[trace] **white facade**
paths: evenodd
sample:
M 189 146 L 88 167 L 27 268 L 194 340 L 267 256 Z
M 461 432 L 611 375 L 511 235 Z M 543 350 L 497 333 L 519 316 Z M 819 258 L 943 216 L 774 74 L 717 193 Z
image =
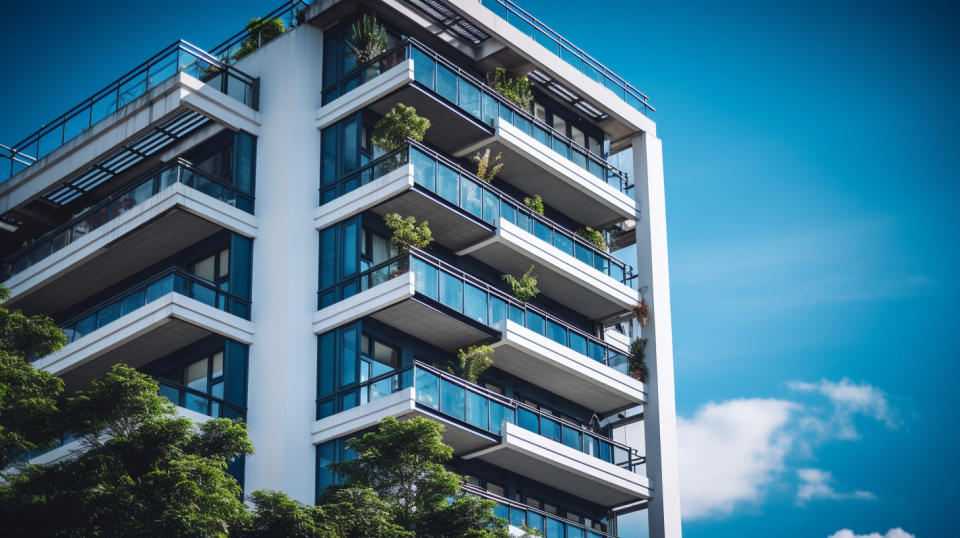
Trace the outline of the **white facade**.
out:
M 502 501 L 520 501 L 520 488 L 571 506 L 581 498 L 593 512 L 564 522 L 579 529 L 614 532 L 617 512 L 646 509 L 651 538 L 681 537 L 662 149 L 652 120 L 613 91 L 584 74 L 502 18 L 494 8 L 513 9 L 512 3 L 447 0 L 440 4 L 471 23 L 479 43 L 431 19 L 420 0 L 385 0 L 374 5 L 351 0 L 318 0 L 304 10 L 300 24 L 236 62 L 234 68 L 258 80 L 256 101 L 244 103 L 181 71 L 0 184 L 0 213 L 23 236 L 35 228 L 36 244 L 51 240 L 50 253 L 30 258 L 8 241 L 3 253 L 14 306 L 70 317 L 116 300 L 116 318 L 100 312 L 94 326 L 77 316 L 70 345 L 36 364 L 79 385 L 120 359 L 145 367 L 223 337 L 245 349 L 245 417 L 256 453 L 244 460 L 244 490 L 278 489 L 303 502 L 313 503 L 320 487 L 320 446 L 373 427 L 383 417 L 427 416 L 447 424 L 447 440 L 466 469 L 489 469 L 515 493 Z M 151 168 L 167 165 L 240 131 L 255 137 L 255 212 L 239 209 L 241 195 L 214 194 L 183 178 L 79 234 L 76 225 L 94 209 L 65 205 L 45 221 L 36 216 L 41 199 L 131 141 L 187 111 L 200 125 L 83 195 L 89 201 L 137 183 Z M 397 371 L 426 372 L 490 407 L 481 427 L 430 399 L 427 387 L 397 376 L 391 395 L 375 400 L 368 386 L 339 390 L 334 414 L 321 417 L 324 377 L 323 364 L 322 336 L 359 320 L 371 320 L 372 325 L 449 354 L 473 344 L 491 344 L 498 377 L 482 386 L 457 380 L 402 351 Z M 407 162 L 321 204 L 324 132 L 365 110 L 379 116 L 397 102 L 414 103 L 433 123 L 424 147 L 435 166 L 459 171 L 461 194 L 475 188 L 497 208 L 493 216 L 470 208 L 465 194 L 444 195 L 407 148 Z M 414 253 L 383 282 L 370 280 L 351 296 L 337 283 L 337 300 L 320 308 L 323 231 L 353 218 L 365 223 L 393 210 L 431 220 L 438 249 Z M 553 105 L 547 140 L 504 117 L 504 104 L 487 120 L 438 88 L 425 87 L 412 53 L 414 45 L 428 49 L 472 72 L 501 65 L 514 75 L 536 71 L 583 100 L 584 108 L 565 103 L 535 76 L 536 101 Z M 398 34 L 416 37 L 406 57 L 324 103 L 325 36 L 359 11 L 374 13 Z M 249 296 L 232 280 L 206 290 L 179 282 L 159 299 L 113 288 L 141 281 L 168 262 L 186 271 L 184 283 L 201 274 L 200 249 L 228 249 L 235 256 L 251 241 Z M 630 279 L 620 263 L 576 238 L 577 227 L 629 228 L 634 237 L 615 241 L 637 250 L 636 278 Z M 607 165 L 604 155 L 578 154 L 565 135 L 591 146 L 595 137 L 617 152 L 632 148 L 633 168 L 620 186 L 590 167 Z M 463 298 L 457 313 L 430 285 L 430 271 L 484 293 L 483 313 L 477 315 Z M 520 274 L 530 265 L 537 267 L 543 299 L 526 304 L 510 298 L 495 273 Z M 471 155 L 487 147 L 504 156 L 503 177 L 486 187 L 465 171 Z M 611 328 L 617 324 L 645 340 L 649 377 L 641 382 L 627 374 L 628 336 Z M 516 386 L 557 403 L 552 415 L 542 406 L 536 414 L 539 434 L 517 423 L 531 404 Z M 595 438 L 637 451 L 646 461 L 637 467 L 587 447 Z M 521 218 L 523 194 L 542 194 L 548 217 Z M 650 322 L 641 328 L 630 312 L 642 296 L 651 310 Z M 66 247 L 48 238 L 61 222 L 74 223 Z M 555 505 L 524 503 L 538 514 L 559 514 Z M 496 401 L 514 418 L 493 424 Z M 232 173 L 237 176 L 239 145 L 234 138 Z M 36 461 L 52 461 L 67 454 L 64 447 Z M 552 438 L 546 428 L 556 422 L 564 437 Z M 123 306 L 130 297 L 142 301 L 135 310 Z M 606 509 L 606 527 L 591 522 Z M 472 92 L 473 79 L 461 78 L 461 88 Z M 221 252 L 217 278 L 228 263 Z M 340 401 L 361 393 L 353 406 Z M 546 331 L 531 320 L 546 318 Z

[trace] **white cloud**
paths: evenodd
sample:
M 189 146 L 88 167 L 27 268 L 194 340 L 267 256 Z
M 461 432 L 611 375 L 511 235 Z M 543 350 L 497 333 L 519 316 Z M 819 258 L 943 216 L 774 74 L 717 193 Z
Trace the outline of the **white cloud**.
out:
M 856 384 L 844 377 L 840 382 L 834 382 L 823 379 L 818 383 L 791 381 L 787 383 L 788 388 L 798 392 L 820 393 L 829 399 L 833 407 L 832 417 L 825 421 L 815 417 L 807 417 L 804 422 L 805 427 L 818 433 L 821 438 L 832 437 L 847 440 L 854 440 L 860 437 L 853 420 L 855 415 L 865 415 L 884 423 L 888 428 L 895 429 L 900 425 L 895 413 L 890 407 L 885 392 L 867 383 Z
M 756 504 L 763 500 L 766 488 L 784 468 L 784 457 L 789 452 L 793 439 L 785 428 L 799 405 L 788 401 L 773 399 L 737 399 L 703 405 L 691 419 L 678 418 L 682 509 L 685 519 L 695 519 L 729 514 L 740 504 Z
M 828 538 L 917 538 L 914 534 L 909 533 L 898 527 L 889 530 L 886 534 L 881 535 L 880 533 L 876 532 L 864 535 L 856 534 L 851 529 L 843 529 L 829 536 Z
M 800 505 L 812 500 L 824 499 L 833 500 L 857 499 L 864 500 L 875 500 L 876 496 L 872 492 L 860 490 L 846 493 L 836 491 L 833 486 L 834 480 L 830 472 L 813 468 L 804 468 L 796 471 L 799 483 L 796 500 Z

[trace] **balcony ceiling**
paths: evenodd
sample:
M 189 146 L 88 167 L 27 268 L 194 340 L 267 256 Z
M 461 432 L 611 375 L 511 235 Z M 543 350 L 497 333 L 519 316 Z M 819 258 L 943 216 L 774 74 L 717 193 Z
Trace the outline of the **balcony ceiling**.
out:
M 425 194 L 414 188 L 373 208 L 376 213 L 383 215 L 394 212 L 404 216 L 415 216 L 419 222 L 429 222 L 434 239 L 439 244 L 454 251 L 465 248 L 491 236 L 494 231 L 494 227 L 474 217 L 467 217 L 461 210 L 453 208 L 433 197 Z
M 73 269 L 61 272 L 34 292 L 14 298 L 16 306 L 28 313 L 42 313 L 55 315 L 91 296 L 212 235 L 222 229 L 217 225 L 181 209 L 173 209 L 144 224 L 137 229 L 108 244 Z
M 460 348 L 494 339 L 500 335 L 497 331 L 476 323 L 471 324 L 427 304 L 426 300 L 411 298 L 392 305 L 371 315 L 371 317 L 412 336 L 428 342 L 446 351 L 454 352 Z

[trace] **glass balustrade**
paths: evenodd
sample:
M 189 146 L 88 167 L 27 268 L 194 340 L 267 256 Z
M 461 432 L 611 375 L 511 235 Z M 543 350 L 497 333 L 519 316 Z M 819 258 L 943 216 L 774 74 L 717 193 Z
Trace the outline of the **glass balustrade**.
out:
M 382 375 L 330 397 L 334 405 L 328 405 L 326 398 L 318 407 L 318 418 L 324 418 L 320 409 L 326 409 L 331 414 L 378 400 L 407 388 L 413 388 L 417 405 L 428 408 L 482 431 L 499 436 L 504 434 L 504 424 L 510 423 L 583 453 L 637 473 L 644 460 L 636 451 L 581 426 L 544 413 L 537 409 L 465 381 L 453 375 L 418 361 L 413 365 L 394 372 Z
M 420 294 L 435 301 L 478 322 L 502 331 L 505 321 L 509 320 L 576 352 L 589 357 L 622 373 L 628 374 L 628 357 L 603 341 L 533 306 L 518 300 L 506 293 L 456 268 L 418 250 L 410 255 L 410 268 L 415 277 L 415 290 Z
M 493 126 L 496 118 L 509 123 L 591 174 L 628 195 L 632 188 L 627 174 L 614 166 L 598 155 L 536 118 L 530 113 L 498 93 L 483 82 L 412 38 L 407 38 L 403 44 L 368 63 L 354 68 L 344 79 L 333 84 L 324 91 L 324 98 L 334 98 L 374 78 L 394 65 L 407 59 L 413 59 L 414 79 L 417 83 L 457 106 L 470 115 L 486 124 Z
M 163 378 L 156 378 L 159 388 L 159 394 L 167 399 L 175 405 L 215 418 L 243 418 L 246 414 L 246 409 L 209 394 L 204 393 Z
M 235 189 L 227 182 L 200 171 L 190 163 L 181 159 L 131 184 L 84 211 L 66 223 L 40 237 L 24 248 L 3 260 L 0 270 L 0 282 L 5 281 L 113 220 L 175 183 L 181 183 L 225 203 L 252 214 L 254 210 L 254 198 Z
M 214 284 L 190 274 L 178 268 L 171 268 L 113 297 L 59 325 L 67 337 L 67 342 L 71 343 L 124 316 L 143 306 L 156 300 L 171 292 L 186 296 L 223 311 L 248 319 L 250 315 L 250 301 L 238 297 L 228 292 L 216 288 Z
M 476 486 L 466 484 L 461 486 L 465 494 L 477 496 L 495 501 L 494 514 L 508 521 L 510 525 L 518 527 L 526 526 L 541 531 L 546 538 L 616 538 L 615 535 L 588 527 L 580 523 L 559 517 L 558 516 L 488 492 Z
M 415 184 L 432 195 L 488 223 L 496 226 L 501 218 L 599 271 L 627 285 L 636 277 L 632 267 L 588 242 L 572 231 L 535 212 L 494 186 L 481 180 L 473 173 L 463 168 L 450 159 L 414 140 L 408 140 L 408 145 L 378 158 L 321 190 L 321 205 L 346 194 L 407 164 L 412 164 Z
M 257 108 L 257 79 L 221 62 L 218 58 L 180 39 L 78 105 L 11 147 L 0 146 L 0 183 L 36 162 L 112 114 L 178 73 L 184 72 L 204 82 L 207 87 L 213 88 L 252 108 Z

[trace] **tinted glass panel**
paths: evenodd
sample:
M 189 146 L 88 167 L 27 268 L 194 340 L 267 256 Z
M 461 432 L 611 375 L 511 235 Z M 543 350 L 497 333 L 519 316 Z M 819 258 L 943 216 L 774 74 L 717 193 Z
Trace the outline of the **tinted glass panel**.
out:
M 451 71 L 442 65 L 437 65 L 437 77 L 436 92 L 441 96 L 447 99 L 453 103 L 457 103 L 457 81 L 458 77 Z
M 487 318 L 487 306 L 486 302 L 487 298 L 486 292 L 470 284 L 465 283 L 464 288 L 465 292 L 464 297 L 464 314 L 473 319 L 479 322 L 486 324 Z
M 463 284 L 461 280 L 447 273 L 440 271 L 440 301 L 444 304 L 458 311 L 462 311 L 463 301 Z
M 467 416 L 466 421 L 472 425 L 487 430 L 489 425 L 488 422 L 488 400 L 482 396 L 473 392 L 467 391 L 466 396 L 466 408 Z
M 527 430 L 539 434 L 538 415 L 522 407 L 517 409 L 517 425 Z
M 451 416 L 460 420 L 464 420 L 465 416 L 465 390 L 461 387 L 449 382 L 445 380 L 441 380 L 441 411 Z
M 416 384 L 416 399 L 417 403 L 422 404 L 434 409 L 438 409 L 440 404 L 439 378 L 433 374 L 420 369 L 416 369 L 415 386 Z

